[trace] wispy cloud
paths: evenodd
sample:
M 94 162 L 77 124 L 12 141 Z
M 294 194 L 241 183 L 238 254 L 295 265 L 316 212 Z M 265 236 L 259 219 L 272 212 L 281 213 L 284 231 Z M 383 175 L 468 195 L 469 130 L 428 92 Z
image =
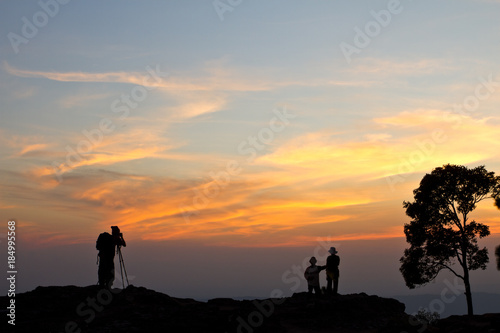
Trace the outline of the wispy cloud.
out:
M 412 76 L 420 76 L 455 71 L 461 68 L 460 67 L 450 62 L 450 59 L 429 58 L 408 60 L 380 58 L 362 58 L 357 60 L 353 66 L 349 66 L 346 71 L 352 73 L 357 73 L 367 75 L 375 75 L 379 78 L 389 76 L 407 77 Z
M 144 80 L 144 73 L 132 72 L 110 72 L 100 73 L 78 72 L 48 72 L 31 70 L 19 69 L 9 65 L 8 63 L 4 61 L 4 68 L 9 74 L 20 77 L 31 78 L 43 78 L 56 81 L 67 82 L 109 82 L 126 83 L 142 85 L 147 85 L 147 81 Z
M 2 147 L 2 151 L 4 158 L 8 158 L 10 159 L 19 157 L 24 156 L 36 154 L 38 152 L 46 151 L 52 146 L 43 136 L 39 135 L 22 135 L 11 132 L 5 129 L 0 129 L 0 138 L 3 143 Z
M 377 124 L 387 126 L 400 128 L 404 128 L 415 127 L 423 129 L 424 128 L 433 127 L 435 128 L 445 123 L 447 112 L 442 110 L 436 109 L 416 109 L 418 110 L 404 111 L 393 116 L 376 118 L 373 121 Z
M 155 131 L 150 128 L 137 128 L 128 131 L 115 133 L 105 136 L 98 142 L 91 143 L 89 140 L 82 140 L 81 133 L 75 134 L 69 142 L 74 142 L 75 147 L 69 146 L 70 150 L 66 147 L 60 152 L 60 159 L 56 159 L 54 162 L 42 167 L 36 167 L 30 171 L 34 176 L 49 179 L 51 184 L 56 184 L 52 181 L 57 175 L 78 169 L 82 167 L 103 166 L 109 166 L 120 163 L 147 158 L 154 158 L 177 159 L 179 155 L 167 153 L 175 146 L 163 137 L 159 131 Z M 85 142 L 86 151 L 78 152 L 78 144 L 83 141 Z
M 31 144 L 24 146 L 20 152 L 15 155 L 20 156 L 21 156 L 25 155 L 34 151 L 38 151 L 47 149 L 50 146 L 47 144 L 42 143 L 39 143 L 35 144 Z
M 109 93 L 81 93 L 79 94 L 66 96 L 58 101 L 61 107 L 69 109 L 77 107 L 85 106 L 94 101 L 104 100 L 113 96 Z
M 208 94 L 199 92 L 195 93 L 189 92 L 185 92 L 174 95 L 173 98 L 178 101 L 178 105 L 171 108 L 172 110 L 170 120 L 187 119 L 196 117 L 205 114 L 213 113 L 221 110 L 228 104 L 227 97 L 222 94 L 212 93 Z
M 287 73 L 274 70 L 271 77 L 269 71 L 264 69 L 241 69 L 216 65 L 209 62 L 206 68 L 195 74 L 189 73 L 176 74 L 170 72 L 166 78 L 160 82 L 145 79 L 146 72 L 106 72 L 100 73 L 78 72 L 51 72 L 21 69 L 15 68 L 4 61 L 4 68 L 11 75 L 28 78 L 43 78 L 56 81 L 67 82 L 100 82 L 123 83 L 149 86 L 162 89 L 167 92 L 222 91 L 237 91 L 246 92 L 265 91 L 292 86 L 307 86 L 311 87 L 324 86 L 371 86 L 381 82 L 377 80 L 354 80 L 348 79 L 344 80 L 318 79 L 290 80 Z
M 482 161 L 495 156 L 500 146 L 495 138 L 500 128 L 491 118 L 477 119 L 470 117 L 463 117 L 460 128 L 456 128 L 456 115 L 444 110 L 419 110 L 407 111 L 391 117 L 376 118 L 363 128 L 364 132 L 374 133 L 357 140 L 346 139 L 339 135 L 332 135 L 327 131 L 303 135 L 294 139 L 277 149 L 271 154 L 261 157 L 258 161 L 265 164 L 275 165 L 296 175 L 296 179 L 308 180 L 319 179 L 326 182 L 349 177 L 364 179 L 383 177 L 397 172 L 403 160 L 414 152 L 418 153 L 420 145 L 430 141 L 434 147 L 431 153 L 420 152 L 424 159 L 412 169 L 413 173 L 427 171 L 437 166 L 436 163 L 459 163 L 464 164 Z M 433 131 L 440 131 L 443 142 L 432 143 Z M 374 137 L 384 139 L 372 141 Z M 413 129 L 404 133 L 405 128 Z

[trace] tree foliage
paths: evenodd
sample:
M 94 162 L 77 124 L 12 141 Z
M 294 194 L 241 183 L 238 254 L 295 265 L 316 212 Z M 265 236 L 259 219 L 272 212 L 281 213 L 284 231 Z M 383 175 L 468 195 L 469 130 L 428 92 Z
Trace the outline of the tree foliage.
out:
M 500 208 L 500 186 L 498 186 L 494 189 L 494 193 L 493 195 L 495 199 L 495 204 L 499 210 Z M 497 263 L 497 269 L 500 270 L 500 245 L 496 247 L 495 252 Z
M 413 191 L 415 201 L 402 203 L 412 221 L 404 226 L 404 232 L 410 247 L 404 251 L 404 256 L 400 259 L 401 265 L 400 270 L 408 287 L 413 288 L 418 285 L 424 285 L 434 279 L 442 269 L 448 269 L 456 276 L 464 280 L 467 290 L 469 270 L 485 269 L 488 262 L 488 250 L 484 248 L 480 249 L 478 245 L 478 239 L 490 235 L 489 227 L 470 218 L 470 214 L 476 207 L 479 202 L 495 195 L 495 191 L 499 190 L 499 178 L 495 176 L 493 172 L 489 172 L 482 166 L 471 169 L 464 166 L 452 165 L 448 164 L 437 168 L 423 177 L 418 188 Z M 458 270 L 453 266 L 458 262 L 463 270 Z
M 500 245 L 496 248 L 495 252 L 497 263 L 497 269 L 500 270 Z

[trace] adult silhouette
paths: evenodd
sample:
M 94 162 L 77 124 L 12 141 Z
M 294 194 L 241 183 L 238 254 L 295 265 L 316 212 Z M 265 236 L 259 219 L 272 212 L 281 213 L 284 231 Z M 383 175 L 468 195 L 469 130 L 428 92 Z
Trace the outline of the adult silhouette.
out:
M 338 294 L 339 270 L 340 259 L 337 254 L 338 252 L 335 247 L 331 247 L 329 250 L 330 255 L 327 259 L 326 265 L 327 285 L 327 294 L 331 294 L 336 295 Z M 333 285 L 333 291 L 332 288 L 332 283 Z
M 114 256 L 115 256 L 116 246 L 126 246 L 126 243 L 120 230 L 117 226 L 111 226 L 112 234 L 105 232 L 100 234 L 96 242 L 96 248 L 98 251 L 98 261 L 99 265 L 98 270 L 98 284 L 103 287 L 111 288 L 115 277 Z

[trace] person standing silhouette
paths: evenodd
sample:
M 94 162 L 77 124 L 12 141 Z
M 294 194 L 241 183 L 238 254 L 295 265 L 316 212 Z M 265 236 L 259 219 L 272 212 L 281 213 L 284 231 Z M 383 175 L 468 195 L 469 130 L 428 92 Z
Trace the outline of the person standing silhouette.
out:
M 327 285 L 327 294 L 331 294 L 336 295 L 338 294 L 339 270 L 340 259 L 337 253 L 338 253 L 335 247 L 331 247 L 329 250 L 330 255 L 327 259 L 326 265 Z M 332 289 L 332 282 L 333 284 L 333 292 Z
M 117 226 L 112 226 L 112 235 L 107 232 L 100 234 L 96 242 L 96 248 L 99 252 L 98 253 L 99 262 L 98 273 L 98 284 L 102 287 L 111 288 L 112 285 L 115 278 L 115 273 L 114 258 L 115 254 L 116 246 L 126 246 L 125 240 L 123 239 L 123 235 Z
M 319 278 L 319 273 L 327 267 L 325 266 L 316 266 L 317 260 L 315 257 L 311 257 L 309 261 L 311 265 L 307 267 L 304 273 L 304 276 L 307 281 L 308 285 L 308 294 L 312 294 L 313 289 L 317 297 L 321 295 L 320 283 Z

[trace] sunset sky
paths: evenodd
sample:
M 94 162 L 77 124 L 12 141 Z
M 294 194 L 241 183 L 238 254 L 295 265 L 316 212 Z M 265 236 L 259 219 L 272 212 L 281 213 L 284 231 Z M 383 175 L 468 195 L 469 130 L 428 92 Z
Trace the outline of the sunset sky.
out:
M 325 240 L 341 249 L 385 257 L 393 248 L 390 277 L 405 289 L 397 264 L 404 248 L 403 224 L 409 222 L 402 207 L 425 174 L 444 164 L 481 165 L 500 174 L 500 20 L 500 1 L 475 0 L 421 1 L 231 1 L 112 1 L 1 1 L 0 6 L 0 158 L 1 186 L 0 215 L 4 226 L 9 218 L 18 221 L 19 250 L 26 263 L 23 289 L 29 290 L 41 284 L 94 284 L 95 238 L 112 225 L 118 225 L 125 234 L 130 265 L 139 284 L 158 287 L 156 271 L 167 274 L 173 267 L 191 267 L 194 252 L 210 255 L 203 261 L 215 271 L 231 263 L 231 270 L 244 266 L 245 282 L 262 264 L 274 272 L 262 273 L 283 284 L 282 273 L 308 256 Z M 500 243 L 500 213 L 491 200 L 482 202 L 473 217 L 491 227 L 488 247 Z M 62 270 L 54 261 L 55 252 L 60 264 L 79 257 L 89 259 L 90 274 L 80 266 L 74 270 L 87 275 L 74 282 L 70 273 L 54 274 L 50 280 L 48 270 Z M 234 274 L 217 278 L 220 294 L 269 293 L 273 287 L 225 290 L 229 280 L 242 278 Z M 198 289 L 185 286 L 180 278 L 178 289 L 164 289 L 178 296 L 210 295 L 209 284 Z M 477 279 L 490 287 L 499 274 L 491 265 L 487 272 L 477 273 Z M 138 254 L 154 248 L 153 268 Z M 357 282 L 340 291 L 359 291 L 363 282 Z M 245 255 L 254 258 L 243 264 L 237 259 Z M 380 292 L 375 281 L 367 291 Z M 347 278 L 349 264 L 341 268 Z M 172 255 L 171 248 L 182 249 Z

